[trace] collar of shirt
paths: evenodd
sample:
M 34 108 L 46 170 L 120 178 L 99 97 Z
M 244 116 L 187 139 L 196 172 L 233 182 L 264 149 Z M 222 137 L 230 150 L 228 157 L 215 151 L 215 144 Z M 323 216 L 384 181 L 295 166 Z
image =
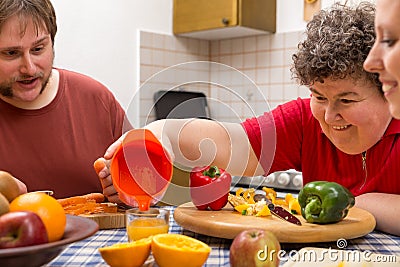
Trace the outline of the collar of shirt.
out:
M 400 120 L 394 119 L 392 119 L 386 131 L 385 132 L 384 137 L 390 135 L 395 134 L 399 134 L 400 132 Z

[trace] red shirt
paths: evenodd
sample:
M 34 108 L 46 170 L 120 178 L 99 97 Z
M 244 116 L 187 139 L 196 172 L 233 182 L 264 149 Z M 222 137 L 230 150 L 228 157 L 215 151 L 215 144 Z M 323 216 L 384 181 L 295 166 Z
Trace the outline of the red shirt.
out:
M 29 191 L 40 190 L 53 190 L 58 198 L 94 192 L 102 192 L 101 185 L 93 167 L 93 162 L 103 155 L 108 146 L 122 135 L 125 113 L 112 94 L 107 88 L 95 80 L 83 75 L 64 70 L 59 70 L 60 75 L 59 88 L 55 98 L 49 105 L 37 110 L 27 110 L 18 108 L 0 100 L 0 141 L 0 170 L 7 171 L 24 182 L 27 186 Z
M 270 113 L 266 113 L 259 117 L 246 120 L 242 124 L 247 133 L 251 144 L 263 167 L 266 174 L 277 171 L 295 169 L 302 172 L 304 184 L 317 180 L 335 181 L 348 188 L 353 194 L 357 195 L 369 192 L 378 192 L 400 194 L 400 188 L 400 121 L 393 118 L 382 138 L 372 147 L 366 151 L 365 167 L 363 167 L 362 154 L 352 155 L 344 153 L 335 147 L 322 131 L 318 121 L 313 117 L 310 107 L 310 99 L 298 99 L 278 106 Z

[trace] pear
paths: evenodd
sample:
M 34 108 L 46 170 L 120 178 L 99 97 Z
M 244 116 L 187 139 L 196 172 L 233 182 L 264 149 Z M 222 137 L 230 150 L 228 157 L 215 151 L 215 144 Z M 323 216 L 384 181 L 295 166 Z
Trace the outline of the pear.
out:
M 9 203 L 7 199 L 0 193 L 0 216 L 4 214 L 9 212 Z
M 11 174 L 5 171 L 0 171 L 0 193 L 10 202 L 15 198 L 20 195 L 20 190 L 17 182 Z

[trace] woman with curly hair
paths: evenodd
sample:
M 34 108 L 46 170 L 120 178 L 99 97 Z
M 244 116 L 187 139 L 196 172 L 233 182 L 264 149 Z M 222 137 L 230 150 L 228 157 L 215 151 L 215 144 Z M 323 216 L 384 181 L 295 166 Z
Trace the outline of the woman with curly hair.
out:
M 298 45 L 298 51 L 293 56 L 294 64 L 292 69 L 294 76 L 301 84 L 310 87 L 311 98 L 296 100 L 283 104 L 259 117 L 248 119 L 241 123 L 226 123 L 200 119 L 184 120 L 169 119 L 156 121 L 145 126 L 157 136 L 174 157 L 176 163 L 185 166 L 217 165 L 228 170 L 231 174 L 247 176 L 263 175 L 282 170 L 295 169 L 303 173 L 303 184 L 317 180 L 334 181 L 348 188 L 356 197 L 356 205 L 368 210 L 375 215 L 378 229 L 391 233 L 400 235 L 400 228 L 393 207 L 400 207 L 400 185 L 398 181 L 400 149 L 400 121 L 392 119 L 387 102 L 383 96 L 377 74 L 368 73 L 363 68 L 363 64 L 374 41 L 374 5 L 363 3 L 356 7 L 350 7 L 335 5 L 330 9 L 321 11 L 308 23 L 305 40 Z M 109 147 L 104 157 L 109 159 L 123 138 Z M 100 179 L 110 179 L 105 171 Z
M 382 86 L 385 96 L 389 103 L 391 113 L 395 118 L 400 119 L 400 91 L 399 87 L 400 79 L 400 15 L 400 1 L 382 0 L 377 1 L 375 24 L 377 38 L 374 45 L 369 54 L 364 64 L 366 70 L 374 73 L 378 73 L 383 86 Z

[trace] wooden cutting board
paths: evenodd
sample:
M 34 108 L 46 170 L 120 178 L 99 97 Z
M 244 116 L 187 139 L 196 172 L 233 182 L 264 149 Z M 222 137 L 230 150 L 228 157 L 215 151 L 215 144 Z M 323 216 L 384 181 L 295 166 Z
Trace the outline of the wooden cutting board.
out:
M 195 209 L 197 208 L 190 202 L 181 205 L 175 209 L 174 214 L 175 221 L 184 228 L 191 231 L 202 234 L 217 237 L 232 239 L 240 232 L 247 229 L 258 228 L 264 229 L 273 232 L 280 242 L 295 243 L 327 242 L 336 241 L 340 238 L 351 239 L 363 236 L 374 230 L 376 222 L 373 215 L 366 211 L 355 207 L 351 208 L 346 218 L 338 223 L 322 225 L 307 223 L 301 215 L 296 216 L 301 220 L 302 227 L 285 221 L 274 216 L 263 217 L 247 216 L 242 215 L 235 211 L 229 204 L 223 209 L 219 211 L 214 211 L 208 210 L 204 211 Z
M 87 215 L 78 215 L 89 219 L 90 219 L 98 223 L 99 227 L 99 229 L 110 229 L 121 228 L 125 228 L 125 213 L 123 212 L 119 212 L 115 213 L 103 213 Z

